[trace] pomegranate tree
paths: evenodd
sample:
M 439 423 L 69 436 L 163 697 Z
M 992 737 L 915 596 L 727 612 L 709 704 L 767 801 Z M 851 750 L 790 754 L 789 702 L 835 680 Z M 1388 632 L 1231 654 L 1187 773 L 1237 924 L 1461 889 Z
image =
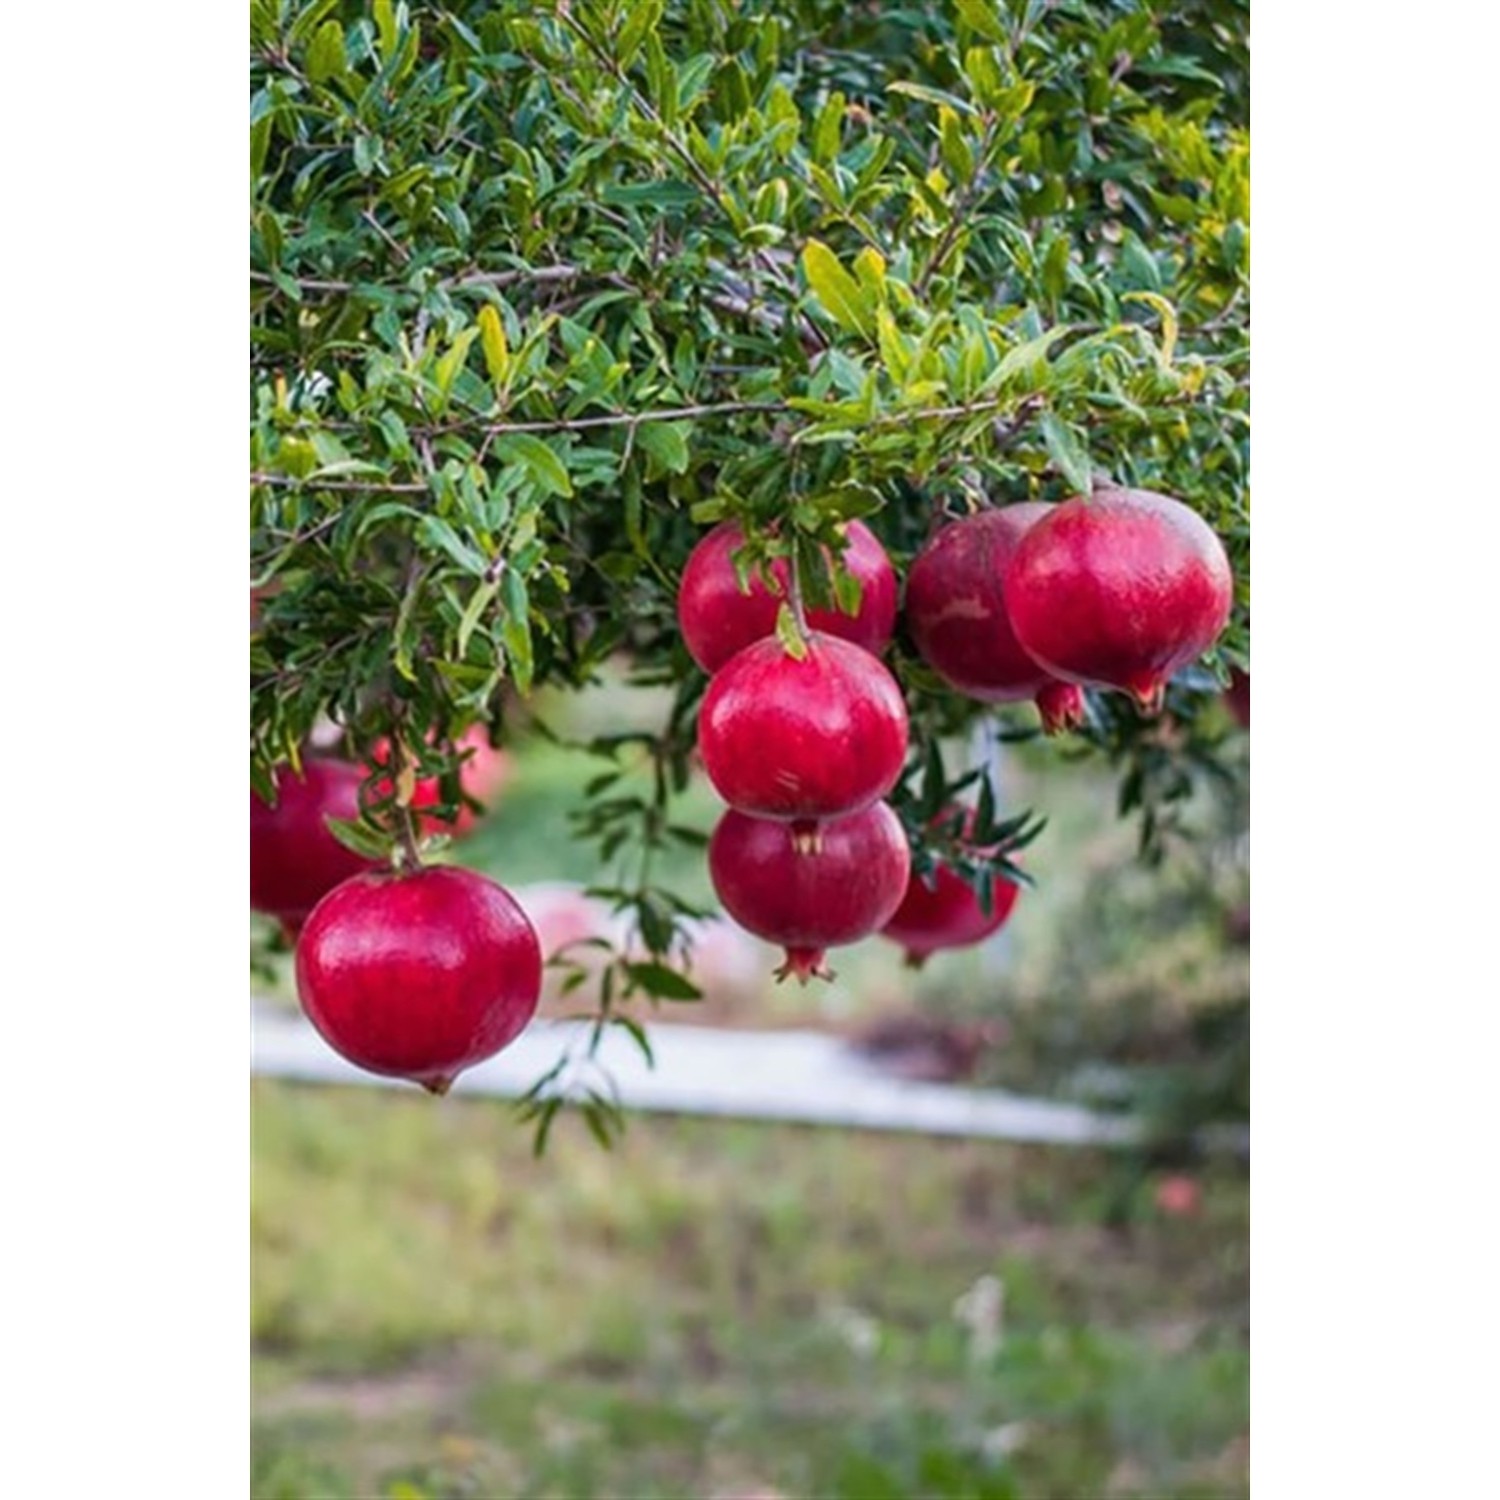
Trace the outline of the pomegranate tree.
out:
M 900 905 L 910 871 L 909 847 L 899 819 L 887 804 L 878 802 L 861 811 L 823 823 L 816 848 L 808 849 L 786 823 L 753 817 L 732 809 L 723 814 L 709 842 L 708 861 L 712 884 L 727 913 L 744 929 L 786 949 L 786 963 L 776 972 L 779 980 L 794 974 L 803 984 L 813 977 L 832 977 L 824 963 L 827 948 L 853 943 L 880 930 Z
M 1176 499 L 1149 491 L 1108 488 L 1066 501 L 1026 531 L 1010 556 L 1003 579 L 1011 624 L 1024 651 L 1065 681 L 1125 689 L 1147 710 L 1159 709 L 1170 675 L 1195 660 L 1216 641 L 1228 621 L 1233 603 L 1233 579 L 1224 546 L 1212 529 L 1197 513 Z
M 908 716 L 900 688 L 888 670 L 869 652 L 824 632 L 811 631 L 796 654 L 774 635 L 743 649 L 712 679 L 699 715 L 698 740 L 704 768 L 717 791 L 732 808 L 763 818 L 810 822 L 856 812 L 889 793 L 901 775 L 907 747 Z
M 1024 502 L 974 514 L 942 527 L 913 562 L 906 584 L 905 616 L 914 644 L 927 663 L 954 689 L 983 702 L 1035 701 L 1048 734 L 1077 726 L 1085 712 L 1079 687 L 1059 681 L 1028 654 L 1017 639 L 1007 612 L 1004 584 L 1005 569 L 1022 535 L 1053 509 L 1041 503 Z
M 439 1095 L 446 1092 L 458 1074 L 500 1051 L 522 1031 L 535 1012 L 541 991 L 542 961 L 537 935 L 522 908 L 502 886 L 475 871 L 452 867 L 427 867 L 408 872 L 370 872 L 352 877 L 328 893 L 311 913 L 296 946 L 297 992 L 306 1015 L 330 1046 L 355 1065 L 377 1074 L 408 1079 Z
M 789 567 L 786 559 L 776 558 L 770 565 L 775 590 L 752 573 L 743 589 L 733 562 L 734 553 L 745 545 L 745 534 L 739 523 L 726 520 L 697 542 L 686 563 L 678 590 L 677 615 L 684 642 L 696 662 L 707 672 L 716 672 L 740 650 L 774 633 L 780 607 L 789 597 Z M 874 534 L 860 521 L 847 525 L 843 565 L 860 586 L 859 607 L 851 615 L 839 609 L 807 610 L 808 627 L 849 641 L 878 656 L 890 642 L 897 611 L 898 580 L 887 554 Z
M 354 765 L 375 767 L 381 742 L 401 747 L 402 767 L 375 778 L 338 861 L 420 864 L 435 808 L 424 787 L 438 777 L 452 811 L 470 725 L 511 751 L 518 731 L 566 739 L 581 731 L 598 764 L 577 790 L 568 825 L 597 851 L 590 882 L 639 942 L 599 971 L 597 1015 L 613 1023 L 630 984 L 654 999 L 687 998 L 678 968 L 698 906 L 670 886 L 671 854 L 702 838 L 678 812 L 701 731 L 705 764 L 731 806 L 778 821 L 809 852 L 813 825 L 889 799 L 928 864 L 922 813 L 978 790 L 988 766 L 960 765 L 918 809 L 898 777 L 949 747 L 1008 731 L 1011 675 L 945 691 L 890 631 L 891 577 L 865 532 L 900 572 L 951 508 L 981 495 L 1005 508 L 1089 493 L 1094 466 L 1182 498 L 1227 545 L 1237 581 L 1248 585 L 1248 159 L 1245 46 L 1236 26 L 1148 25 L 1144 0 L 1029 7 L 1026 25 L 996 24 L 996 6 L 926 7 L 914 48 L 908 7 L 569 5 L 527 8 L 459 0 L 445 6 L 252 7 L 249 242 L 250 777 L 265 802 L 323 724 Z M 1172 734 L 1113 691 L 1096 694 L 1067 751 L 1118 773 L 1122 807 L 1156 840 L 1192 792 L 1238 774 L 1247 740 L 1225 734 L 1219 702 L 1184 672 L 1171 691 Z M 1074 717 L 1078 688 L 1122 676 L 1119 663 L 1037 653 L 1056 600 L 1037 600 L 1023 629 L 1009 567 L 1001 578 L 1006 618 L 1048 682 L 1027 692 L 1051 724 Z M 1152 692 L 1189 640 L 1175 629 L 1141 661 L 1130 635 L 1128 687 Z M 568 695 L 605 678 L 637 698 L 581 730 Z M 1131 181 L 1083 192 L 1059 163 L 1129 160 Z M 1249 660 L 1248 613 L 1236 609 L 1224 630 L 1225 659 Z M 758 569 L 743 592 L 722 550 L 737 532 Z M 807 649 L 785 628 L 794 578 L 806 592 Z M 1184 37 L 1221 89 L 1184 84 Z M 1015 556 L 1058 522 L 1065 504 L 1022 537 Z M 1114 624 L 1083 655 L 1106 657 Z M 684 672 L 690 648 L 716 673 Z M 980 204 L 987 232 L 965 231 Z
M 276 918 L 292 939 L 322 896 L 346 879 L 372 867 L 377 863 L 345 846 L 331 833 L 326 819 L 353 820 L 360 816 L 360 789 L 366 773 L 360 766 L 334 758 L 308 757 L 299 775 L 286 770 L 276 777 L 274 807 L 252 791 L 250 798 L 250 908 Z

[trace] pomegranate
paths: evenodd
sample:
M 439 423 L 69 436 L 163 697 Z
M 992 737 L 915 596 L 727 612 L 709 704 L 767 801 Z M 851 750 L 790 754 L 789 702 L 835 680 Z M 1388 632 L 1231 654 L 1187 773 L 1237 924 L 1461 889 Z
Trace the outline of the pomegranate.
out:
M 974 890 L 953 871 L 940 864 L 928 878 L 912 875 L 899 908 L 882 930 L 882 935 L 904 947 L 908 966 L 919 968 L 935 951 L 974 945 L 997 931 L 1006 922 L 1018 898 L 1021 889 L 1011 881 L 998 878 L 993 889 L 992 911 L 986 915 Z
M 824 963 L 826 948 L 852 943 L 881 929 L 900 905 L 910 872 L 910 852 L 898 817 L 886 803 L 878 802 L 856 813 L 823 823 L 816 849 L 807 850 L 787 823 L 752 817 L 731 809 L 721 818 L 709 842 L 708 859 L 711 881 L 726 911 L 743 928 L 786 949 L 786 963 L 776 971 L 778 980 L 794 973 L 803 984 L 815 976 L 832 978 Z
M 777 586 L 774 592 L 757 576 L 750 578 L 748 592 L 741 591 L 731 557 L 745 542 L 740 524 L 726 520 L 703 537 L 693 549 L 683 573 L 678 594 L 678 618 L 683 639 L 695 661 L 707 672 L 714 673 L 745 647 L 774 633 L 779 609 L 788 592 L 789 564 L 783 559 L 774 560 L 770 570 Z M 860 605 L 854 616 L 837 609 L 808 611 L 809 627 L 845 639 L 878 656 L 891 640 L 897 608 L 897 577 L 889 559 L 875 535 L 858 520 L 847 525 L 848 545 L 842 555 L 843 564 L 862 586 Z
M 774 635 L 739 652 L 711 681 L 700 712 L 698 742 L 704 768 L 717 791 L 733 808 L 765 818 L 810 822 L 856 812 L 883 797 L 899 780 L 907 748 L 908 720 L 900 689 L 889 671 L 866 650 L 824 632 L 811 631 L 803 658 L 791 655 Z
M 386 871 L 365 873 L 343 882 L 320 901 L 309 917 L 297 945 L 295 966 L 298 995 L 309 1020 L 332 1048 L 354 1064 L 376 1074 L 410 1079 L 436 1094 L 445 1093 L 459 1073 L 497 1053 L 518 1036 L 537 1010 L 543 964 L 537 936 L 526 914 L 507 891 L 489 878 L 465 868 L 434 866 L 403 874 Z
M 460 772 L 460 781 L 464 791 L 489 809 L 511 774 L 510 762 L 504 752 L 493 748 L 483 727 L 476 724 L 456 740 L 456 750 L 465 755 Z M 438 777 L 419 779 L 414 789 L 411 806 L 419 816 L 419 826 L 424 833 L 448 833 L 456 837 L 469 832 L 478 820 L 475 812 L 465 804 L 451 823 L 425 810 L 437 805 L 442 799 Z M 389 762 L 389 743 L 383 740 L 375 746 L 371 759 L 373 768 L 385 770 Z M 374 785 L 373 796 L 388 796 L 391 790 L 389 780 L 381 777 Z
M 326 817 L 351 820 L 359 815 L 359 789 L 366 773 L 358 765 L 330 758 L 307 758 L 300 777 L 283 771 L 277 778 L 277 802 L 273 809 L 252 791 L 250 801 L 250 907 L 277 918 L 292 939 L 315 905 L 328 891 L 351 876 L 376 867 L 375 863 L 343 846 L 327 828 Z
M 1159 710 L 1168 678 L 1211 646 L 1229 620 L 1234 584 L 1224 546 L 1206 522 L 1182 502 L 1147 490 L 1101 489 L 1088 498 L 1076 497 L 1061 504 L 1027 531 L 1012 554 L 1003 579 L 1011 624 L 1022 647 L 1045 668 L 1066 681 L 1118 688 L 1130 692 L 1146 710 Z
M 913 641 L 925 661 L 952 687 L 972 698 L 992 703 L 1035 699 L 1047 734 L 1078 726 L 1083 721 L 1084 705 L 1080 687 L 1054 679 L 1025 652 L 1016 638 L 1007 613 L 1003 579 L 1006 566 L 1022 535 L 1055 507 L 1029 502 L 978 513 L 943 527 L 916 558 L 907 578 L 905 613 Z

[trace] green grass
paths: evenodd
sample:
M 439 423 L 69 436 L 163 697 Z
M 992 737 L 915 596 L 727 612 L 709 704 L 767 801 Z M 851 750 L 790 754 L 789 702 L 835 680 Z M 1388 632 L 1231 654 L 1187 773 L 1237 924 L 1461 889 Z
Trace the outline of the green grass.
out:
M 374 1090 L 319 1090 L 261 1081 L 253 1085 L 254 1494 L 259 1497 L 480 1497 L 935 1496 L 1078 1500 L 1109 1496 L 1228 1497 L 1246 1494 L 1248 1184 L 1230 1166 L 1209 1173 L 1200 1218 L 1161 1219 L 1144 1184 L 1116 1229 L 1122 1166 L 1103 1154 L 737 1124 L 635 1119 L 622 1146 L 606 1155 L 569 1119 L 539 1161 L 507 1105 Z M 987 1350 L 955 1315 L 955 1303 L 987 1276 L 1005 1289 L 1000 1344 Z

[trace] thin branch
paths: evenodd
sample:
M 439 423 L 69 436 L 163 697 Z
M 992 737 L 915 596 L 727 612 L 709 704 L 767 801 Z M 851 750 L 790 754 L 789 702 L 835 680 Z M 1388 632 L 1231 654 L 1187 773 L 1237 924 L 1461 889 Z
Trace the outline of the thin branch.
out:
M 320 480 L 313 476 L 305 478 L 253 470 L 250 476 L 251 485 L 265 485 L 277 488 L 292 488 L 307 487 L 335 491 L 364 492 L 382 492 L 428 494 L 430 488 L 424 484 L 345 480 Z
M 572 265 L 559 264 L 540 267 L 493 272 L 472 272 L 439 280 L 435 285 L 439 288 L 450 289 L 472 286 L 489 286 L 502 287 L 523 282 L 539 284 L 568 281 L 589 274 L 582 268 Z M 318 292 L 346 293 L 356 290 L 360 283 L 347 281 L 292 277 L 299 290 Z M 268 274 L 251 270 L 250 278 L 254 282 L 275 285 L 277 279 Z

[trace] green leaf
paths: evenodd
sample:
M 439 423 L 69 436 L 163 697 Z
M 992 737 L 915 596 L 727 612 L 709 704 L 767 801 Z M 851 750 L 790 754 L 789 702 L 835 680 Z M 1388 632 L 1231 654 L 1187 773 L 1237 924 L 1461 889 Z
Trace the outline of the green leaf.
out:
M 789 603 L 783 603 L 778 610 L 776 625 L 776 634 L 787 654 L 798 660 L 805 660 L 808 655 L 808 644 L 797 624 L 795 615 Z
M 950 106 L 944 105 L 939 108 L 940 134 L 940 155 L 954 182 L 959 185 L 966 184 L 973 176 L 975 164 L 972 148 L 965 136 L 957 113 Z
M 549 493 L 569 498 L 575 493 L 566 467 L 555 451 L 542 438 L 526 433 L 505 433 L 496 441 L 495 450 L 500 457 L 508 462 L 519 464 L 540 487 Z
M 614 46 L 616 60 L 621 69 L 629 68 L 648 33 L 654 33 L 659 25 L 664 9 L 664 0 L 634 0 L 626 9 L 626 16 Z
M 343 29 L 338 19 L 329 19 L 319 28 L 308 48 L 306 59 L 306 67 L 309 78 L 315 83 L 324 83 L 330 78 L 341 77 L 347 69 L 347 61 Z
M 391 858 L 395 842 L 389 835 L 378 832 L 360 821 L 325 817 L 325 822 L 330 832 L 340 844 L 363 857 L 378 861 L 385 861 Z
M 488 565 L 485 558 L 474 548 L 462 540 L 449 522 L 436 515 L 424 514 L 419 529 L 422 540 L 428 545 L 437 547 L 468 573 L 477 576 L 482 576 Z
M 956 8 L 960 18 L 972 29 L 990 42 L 1005 43 L 1009 40 L 997 6 L 990 0 L 956 0 Z
M 392 0 L 373 0 L 373 14 L 379 38 L 382 60 L 388 62 L 395 52 L 399 41 L 399 34 Z
M 636 441 L 655 461 L 662 471 L 674 474 L 687 473 L 690 456 L 686 435 L 692 430 L 688 422 L 643 422 L 636 428 Z
M 466 654 L 469 642 L 482 614 L 494 599 L 499 589 L 499 581 L 484 581 L 473 592 L 460 620 L 457 636 L 457 651 L 460 658 Z
M 1081 433 L 1061 421 L 1053 411 L 1047 411 L 1041 416 L 1040 424 L 1043 440 L 1053 464 L 1079 495 L 1090 494 L 1092 478 L 1091 463 Z
M 832 250 L 818 240 L 810 239 L 803 252 L 803 266 L 809 284 L 825 310 L 845 331 L 866 336 L 872 331 L 872 300 L 868 292 L 845 270 Z
M 512 676 L 517 688 L 523 695 L 529 691 L 534 669 L 533 647 L 530 626 L 528 591 L 525 582 L 514 569 L 507 569 L 501 580 L 501 594 L 506 616 L 502 625 L 502 639 L 510 662 Z
M 977 112 L 973 105 L 962 98 L 938 89 L 905 80 L 900 80 L 887 85 L 887 92 L 901 94 L 931 104 L 940 106 L 945 105 L 964 114 L 973 115 Z
M 628 962 L 625 967 L 630 982 L 655 998 L 689 1001 L 702 1000 L 702 991 L 684 975 L 659 961 Z
M 836 89 L 829 96 L 816 118 L 812 139 L 812 153 L 814 160 L 826 166 L 831 165 L 836 160 L 841 143 L 841 130 L 846 102 L 844 94 Z

